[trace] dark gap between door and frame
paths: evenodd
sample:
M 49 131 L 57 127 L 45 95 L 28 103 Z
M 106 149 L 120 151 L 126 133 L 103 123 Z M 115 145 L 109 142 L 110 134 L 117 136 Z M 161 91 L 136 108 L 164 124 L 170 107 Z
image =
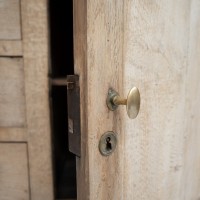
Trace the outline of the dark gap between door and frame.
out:
M 76 178 L 76 162 L 75 155 L 69 152 L 68 147 L 68 134 L 67 95 L 67 87 L 61 84 L 51 85 L 51 107 L 52 129 L 53 162 L 54 175 L 54 179 L 55 199 L 77 199 Z M 50 34 L 50 56 L 51 64 L 50 75 L 52 79 L 63 80 L 68 76 L 66 75 L 74 74 L 74 70 L 73 68 L 74 64 L 73 57 L 73 0 L 62 1 L 64 0 L 49 0 L 49 12 Z

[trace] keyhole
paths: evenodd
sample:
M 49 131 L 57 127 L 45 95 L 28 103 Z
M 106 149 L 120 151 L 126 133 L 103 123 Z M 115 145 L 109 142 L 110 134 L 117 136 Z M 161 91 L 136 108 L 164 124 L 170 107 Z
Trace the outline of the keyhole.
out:
M 111 151 L 112 150 L 112 146 L 111 139 L 112 138 L 108 137 L 106 139 L 106 149 L 107 151 Z
M 100 153 L 104 156 L 108 156 L 112 154 L 111 153 L 115 150 L 117 142 L 117 137 L 115 136 L 117 136 L 114 132 L 110 131 L 109 131 L 105 133 L 101 136 L 100 142 L 99 140 L 99 149 Z

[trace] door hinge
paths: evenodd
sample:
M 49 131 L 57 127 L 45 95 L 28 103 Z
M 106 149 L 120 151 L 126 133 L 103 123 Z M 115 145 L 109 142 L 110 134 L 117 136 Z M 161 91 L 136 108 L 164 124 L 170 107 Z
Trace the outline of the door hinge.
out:
M 63 78 L 51 79 L 51 84 L 55 86 L 67 86 L 67 99 L 68 119 L 68 141 L 69 151 L 79 157 L 81 156 L 81 139 L 80 120 L 80 95 L 79 76 L 77 75 L 68 75 L 67 78 Z

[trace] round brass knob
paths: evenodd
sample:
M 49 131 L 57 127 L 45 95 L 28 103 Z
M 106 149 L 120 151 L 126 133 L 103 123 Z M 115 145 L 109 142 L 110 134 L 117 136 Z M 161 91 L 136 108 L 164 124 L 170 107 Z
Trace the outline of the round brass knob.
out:
M 129 118 L 133 119 L 136 118 L 139 112 L 140 106 L 140 95 L 139 91 L 137 87 L 133 87 L 129 92 L 127 96 L 127 99 L 121 98 L 119 94 L 114 90 L 113 89 L 109 89 L 107 99 L 107 105 L 110 110 L 116 110 L 119 105 L 126 105 L 127 115 L 128 113 Z

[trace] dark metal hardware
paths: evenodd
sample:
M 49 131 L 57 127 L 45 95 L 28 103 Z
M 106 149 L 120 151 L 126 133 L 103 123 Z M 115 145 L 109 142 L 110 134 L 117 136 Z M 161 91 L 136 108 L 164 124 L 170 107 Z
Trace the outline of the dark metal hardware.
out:
M 101 136 L 101 138 L 99 142 L 99 149 L 100 153 L 104 156 L 108 156 L 111 155 L 116 148 L 117 142 L 117 136 L 114 132 L 110 131 L 109 131 L 105 133 Z
M 67 95 L 68 115 L 68 133 L 69 147 L 69 151 L 79 157 L 81 156 L 81 139 L 80 120 L 80 95 L 79 76 L 77 75 L 68 75 L 67 78 L 65 78 L 51 79 L 51 84 L 55 86 L 67 86 Z
M 68 131 L 69 145 L 69 151 L 80 157 L 81 155 L 81 139 L 80 120 L 80 95 L 79 76 L 77 75 L 68 75 L 67 78 L 67 93 L 68 113 Z

